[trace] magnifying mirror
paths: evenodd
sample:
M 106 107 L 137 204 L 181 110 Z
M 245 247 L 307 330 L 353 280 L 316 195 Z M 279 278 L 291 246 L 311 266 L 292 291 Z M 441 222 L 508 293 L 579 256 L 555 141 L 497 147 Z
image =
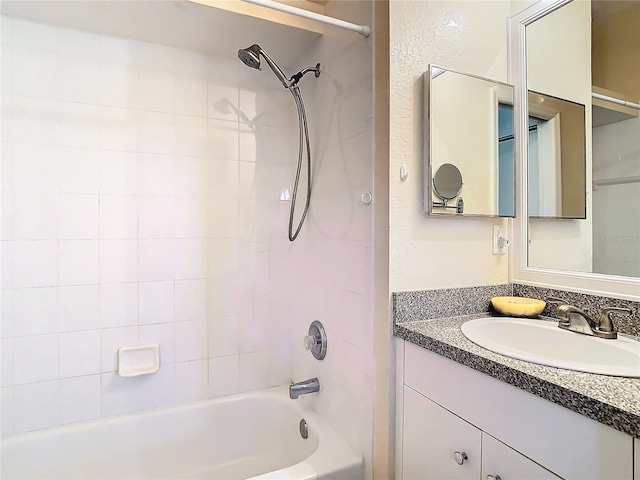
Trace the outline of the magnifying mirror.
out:
M 461 172 L 454 164 L 446 163 L 439 167 L 433 179 L 434 190 L 437 196 L 445 200 L 449 200 L 455 198 L 461 191 L 463 184 Z
M 433 183 L 434 193 L 444 201 L 440 202 L 432 202 L 432 207 L 450 208 L 455 209 L 457 214 L 462 214 L 464 210 L 464 202 L 462 198 L 458 198 L 455 206 L 451 206 L 447 205 L 448 201 L 459 195 L 462 189 L 463 184 L 462 175 L 459 169 L 454 164 L 446 163 L 439 167 L 433 178 Z

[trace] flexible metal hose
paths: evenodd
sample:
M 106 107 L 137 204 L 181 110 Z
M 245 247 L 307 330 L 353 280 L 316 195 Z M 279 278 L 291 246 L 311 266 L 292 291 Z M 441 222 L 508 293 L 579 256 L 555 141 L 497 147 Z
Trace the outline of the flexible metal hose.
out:
M 288 239 L 292 242 L 296 239 L 306 218 L 309 209 L 311 192 L 311 156 L 308 130 L 306 114 L 302 97 L 297 85 L 293 85 L 289 90 L 294 98 L 298 112 L 299 128 L 299 145 L 298 162 L 293 191 L 290 211 L 288 231 Z M 307 160 L 307 192 L 304 210 L 294 234 L 293 232 L 293 225 L 296 201 L 304 153 L 305 149 Z

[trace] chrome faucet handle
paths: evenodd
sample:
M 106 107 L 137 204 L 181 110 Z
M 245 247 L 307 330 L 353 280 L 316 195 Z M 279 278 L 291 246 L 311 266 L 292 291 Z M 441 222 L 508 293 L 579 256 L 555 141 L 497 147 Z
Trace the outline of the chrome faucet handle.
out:
M 630 308 L 612 307 L 607 306 L 602 308 L 601 318 L 598 329 L 603 332 L 614 332 L 616 331 L 613 320 L 610 316 L 612 312 L 624 313 L 631 316 L 633 312 Z
M 569 303 L 565 300 L 555 297 L 548 297 L 546 301 L 549 303 L 557 304 L 560 305 L 564 304 L 568 304 Z

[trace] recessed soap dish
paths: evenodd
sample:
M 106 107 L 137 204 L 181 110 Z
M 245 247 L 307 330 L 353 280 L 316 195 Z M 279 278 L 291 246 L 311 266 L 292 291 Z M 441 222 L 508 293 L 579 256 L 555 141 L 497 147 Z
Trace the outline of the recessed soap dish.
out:
M 149 345 L 130 347 L 122 347 L 118 349 L 118 375 L 122 377 L 132 377 L 155 373 L 159 370 L 160 362 L 158 343 Z

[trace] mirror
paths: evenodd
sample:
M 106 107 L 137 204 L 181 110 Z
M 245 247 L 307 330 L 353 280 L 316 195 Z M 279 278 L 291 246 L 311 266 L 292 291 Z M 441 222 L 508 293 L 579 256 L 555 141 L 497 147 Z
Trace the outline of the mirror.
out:
M 515 218 L 509 276 L 512 281 L 638 301 L 640 297 L 640 118 L 640 2 L 557 0 L 552 2 L 538 2 L 510 18 L 510 67 L 515 86 L 517 179 L 519 215 Z M 554 182 L 564 187 L 569 175 L 578 184 L 585 180 L 585 216 L 553 214 L 553 209 L 536 213 L 531 196 L 537 191 L 531 183 L 532 156 L 529 151 L 530 106 L 535 109 L 535 97 L 539 93 L 575 105 L 584 106 L 585 172 L 561 168 L 561 179 Z
M 513 107 L 513 86 L 485 78 L 458 72 L 431 64 L 424 75 L 425 89 L 425 147 L 424 209 L 430 215 L 455 216 L 513 217 L 515 213 L 515 197 Z
M 585 106 L 580 104 L 529 90 L 528 97 L 529 136 L 528 187 L 528 212 L 530 218 L 551 218 L 582 219 L 586 218 L 586 189 Z
M 464 213 L 464 201 L 460 196 L 455 206 L 449 206 L 448 201 L 458 196 L 462 190 L 463 182 L 461 173 L 456 166 L 447 163 L 439 167 L 433 179 L 433 186 L 435 194 L 442 199 L 442 202 L 433 202 L 433 205 L 442 208 L 455 208 L 458 214 Z

